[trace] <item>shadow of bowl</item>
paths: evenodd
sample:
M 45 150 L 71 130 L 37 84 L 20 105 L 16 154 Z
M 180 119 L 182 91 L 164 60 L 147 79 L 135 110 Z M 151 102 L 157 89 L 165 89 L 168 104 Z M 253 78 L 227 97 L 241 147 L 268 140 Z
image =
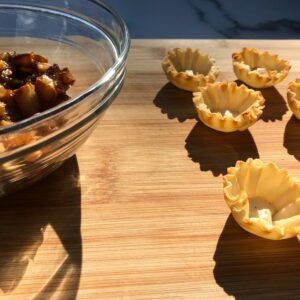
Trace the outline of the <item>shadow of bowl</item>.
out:
M 211 171 L 215 177 L 222 174 L 226 174 L 228 166 L 229 167 L 235 166 L 237 160 L 241 160 L 245 161 L 249 158 L 259 158 L 259 154 L 254 140 L 249 130 L 239 132 L 225 133 L 214 130 L 199 122 L 192 129 L 185 142 L 185 147 L 188 153 L 188 156 L 195 162 L 200 164 L 200 169 L 203 171 Z
M 50 299 L 56 291 L 58 287 L 62 288 L 61 283 L 64 282 L 63 289 L 68 292 L 68 296 L 63 299 L 76 299 L 81 271 L 82 250 L 80 229 L 81 219 L 81 202 L 80 179 L 79 170 L 76 157 L 74 156 L 63 164 L 60 168 L 43 180 L 28 188 L 5 197 L 1 198 L 0 207 L 0 289 L 5 293 L 10 294 L 21 283 L 28 266 L 29 262 L 33 260 L 39 248 L 43 244 L 44 238 L 44 230 L 49 224 L 54 229 L 62 244 L 68 256 L 67 265 L 65 264 L 56 271 L 34 299 Z
M 230 214 L 220 236 L 214 256 L 215 263 L 214 274 L 215 279 L 218 285 L 222 287 L 227 294 L 233 296 L 238 300 L 278 299 L 297 299 L 300 293 L 299 277 L 300 275 L 300 246 L 299 242 L 296 238 L 278 241 L 267 240 L 248 233 L 239 227 Z

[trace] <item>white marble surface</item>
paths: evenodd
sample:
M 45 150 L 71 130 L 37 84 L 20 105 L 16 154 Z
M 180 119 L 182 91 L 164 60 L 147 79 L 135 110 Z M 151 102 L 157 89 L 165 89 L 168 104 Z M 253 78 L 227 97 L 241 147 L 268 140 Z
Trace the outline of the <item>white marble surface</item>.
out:
M 259 39 L 270 38 L 296 39 L 300 37 L 300 1 L 294 0 L 253 0 L 249 1 L 235 0 L 155 0 L 148 1 L 139 0 L 106 0 L 106 2 L 116 9 L 124 18 L 129 28 L 132 38 L 255 38 Z

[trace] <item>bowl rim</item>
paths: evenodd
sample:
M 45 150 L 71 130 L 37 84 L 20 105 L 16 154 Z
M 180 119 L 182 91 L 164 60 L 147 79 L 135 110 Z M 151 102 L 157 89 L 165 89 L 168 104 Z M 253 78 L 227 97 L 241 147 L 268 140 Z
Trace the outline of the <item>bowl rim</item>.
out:
M 123 63 L 125 62 L 129 52 L 130 44 L 130 37 L 128 29 L 126 24 L 122 17 L 109 5 L 100 0 L 88 0 L 86 1 L 91 2 L 101 7 L 107 11 L 116 20 L 122 31 L 124 36 L 124 39 L 120 49 L 120 52 L 117 57 L 113 65 L 106 71 L 102 77 L 88 88 L 78 95 L 54 107 L 32 116 L 23 120 L 19 121 L 12 125 L 4 127 L 0 127 L 0 136 L 6 134 L 10 134 L 15 132 L 19 130 L 22 130 L 31 125 L 36 124 L 48 118 L 60 113 L 65 110 L 79 103 L 99 89 L 112 80 L 113 77 L 117 74 L 119 69 L 122 69 Z M 34 8 L 30 5 L 18 4 L 8 4 L 0 4 L 0 7 L 7 6 L 5 7 L 28 9 L 32 10 Z M 39 7 L 45 10 L 45 8 L 41 6 L 35 6 L 35 8 Z M 53 8 L 48 10 L 53 12 Z

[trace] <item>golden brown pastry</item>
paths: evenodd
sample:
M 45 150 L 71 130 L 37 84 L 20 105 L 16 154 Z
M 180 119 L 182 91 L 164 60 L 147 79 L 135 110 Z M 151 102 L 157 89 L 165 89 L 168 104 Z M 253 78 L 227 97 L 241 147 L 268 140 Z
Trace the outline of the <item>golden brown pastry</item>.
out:
M 193 101 L 200 120 L 209 127 L 219 131 L 228 132 L 245 130 L 256 122 L 262 114 L 265 100 L 262 95 L 261 92 L 252 90 L 243 85 L 239 86 L 234 82 L 229 83 L 225 82 L 218 82 L 211 84 L 209 84 L 205 87 L 200 88 L 200 91 L 193 94 Z
M 231 210 L 233 216 L 237 223 L 244 229 L 249 232 L 264 238 L 276 240 L 284 239 L 294 237 L 300 233 L 300 183 L 298 179 L 291 177 L 285 169 L 280 169 L 273 163 L 264 163 L 258 159 L 254 160 L 250 158 L 246 162 L 238 161 L 235 167 L 228 168 L 228 173 L 223 177 L 224 181 L 224 192 L 225 200 Z
M 277 84 L 286 78 L 290 70 L 291 66 L 287 60 L 280 59 L 277 54 L 273 54 L 267 51 L 261 53 L 258 49 L 252 48 L 243 48 L 241 52 L 234 53 L 232 54 L 233 68 L 236 75 L 238 79 L 250 86 L 256 88 L 265 88 L 273 86 Z
M 289 83 L 288 88 L 287 96 L 288 104 L 294 115 L 299 119 L 300 119 L 300 78 L 298 78 L 294 81 Z
M 167 56 L 163 59 L 162 63 L 162 67 L 169 81 L 173 83 L 177 87 L 189 91 L 197 91 L 199 86 L 205 86 L 207 83 L 215 81 L 219 73 L 219 68 L 215 64 L 215 60 L 207 55 L 203 53 L 198 50 L 193 50 L 189 48 L 185 49 L 180 48 L 176 48 L 168 52 Z

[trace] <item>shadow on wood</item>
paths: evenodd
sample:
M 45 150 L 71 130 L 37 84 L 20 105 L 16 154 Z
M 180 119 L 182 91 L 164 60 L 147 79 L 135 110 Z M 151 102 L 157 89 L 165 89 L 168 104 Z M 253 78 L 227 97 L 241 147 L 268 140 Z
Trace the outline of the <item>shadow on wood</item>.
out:
M 277 120 L 282 120 L 283 115 L 288 111 L 288 108 L 284 99 L 275 87 L 272 87 L 264 89 L 259 89 L 253 88 L 251 87 L 239 80 L 234 81 L 236 82 L 238 86 L 242 84 L 246 85 L 249 88 L 258 91 L 260 91 L 265 99 L 265 107 L 262 114 L 261 119 L 266 122 L 272 121 L 273 122 Z
M 185 142 L 186 143 L 185 147 L 188 152 L 188 156 L 195 162 L 199 163 L 201 171 L 211 171 L 215 177 L 227 172 L 227 168 L 230 167 L 235 166 L 237 160 L 246 160 L 249 158 L 259 158 L 259 154 L 254 140 L 251 134 L 248 130 L 240 132 L 226 133 L 213 130 L 199 122 L 194 127 L 188 136 Z
M 76 298 L 81 272 L 82 249 L 80 228 L 81 220 L 81 205 L 80 176 L 76 157 L 74 156 L 68 160 L 57 170 L 45 179 L 26 189 L 1 199 L 0 208 L 0 289 L 5 293 L 9 294 L 20 284 L 30 262 L 35 257 L 39 247 L 43 244 L 45 228 L 49 225 L 54 229 L 62 244 L 67 254 L 67 260 L 50 277 L 48 282 L 44 282 L 38 295 L 33 299 L 50 299 L 58 287 L 67 293 L 62 299 L 67 299 L 72 300 Z
M 183 122 L 188 119 L 195 119 L 197 116 L 193 105 L 192 98 L 192 93 L 190 92 L 179 89 L 170 83 L 168 83 L 160 90 L 153 101 L 156 106 L 160 108 L 162 113 L 167 115 L 169 119 L 173 119 L 177 118 L 179 122 Z
M 273 122 L 277 120 L 282 120 L 283 115 L 288 111 L 288 109 L 286 103 L 284 99 L 275 87 L 269 87 L 271 88 L 262 89 L 260 90 L 262 94 L 266 101 L 265 102 L 265 106 L 261 119 L 266 122 L 271 121 Z
M 287 240 L 277 241 L 267 240 L 253 235 L 241 229 L 230 215 L 220 236 L 214 256 L 215 263 L 214 274 L 215 279 L 219 286 L 221 286 L 227 294 L 234 296 L 236 300 L 251 299 L 255 300 L 264 299 L 270 299 L 274 300 L 291 299 L 300 294 L 299 275 L 300 277 L 300 246 L 299 242 L 296 238 Z
M 288 121 L 285 129 L 283 146 L 287 149 L 288 153 L 289 154 L 293 156 L 298 160 L 300 161 L 300 121 L 296 117 L 292 116 L 289 121 Z

